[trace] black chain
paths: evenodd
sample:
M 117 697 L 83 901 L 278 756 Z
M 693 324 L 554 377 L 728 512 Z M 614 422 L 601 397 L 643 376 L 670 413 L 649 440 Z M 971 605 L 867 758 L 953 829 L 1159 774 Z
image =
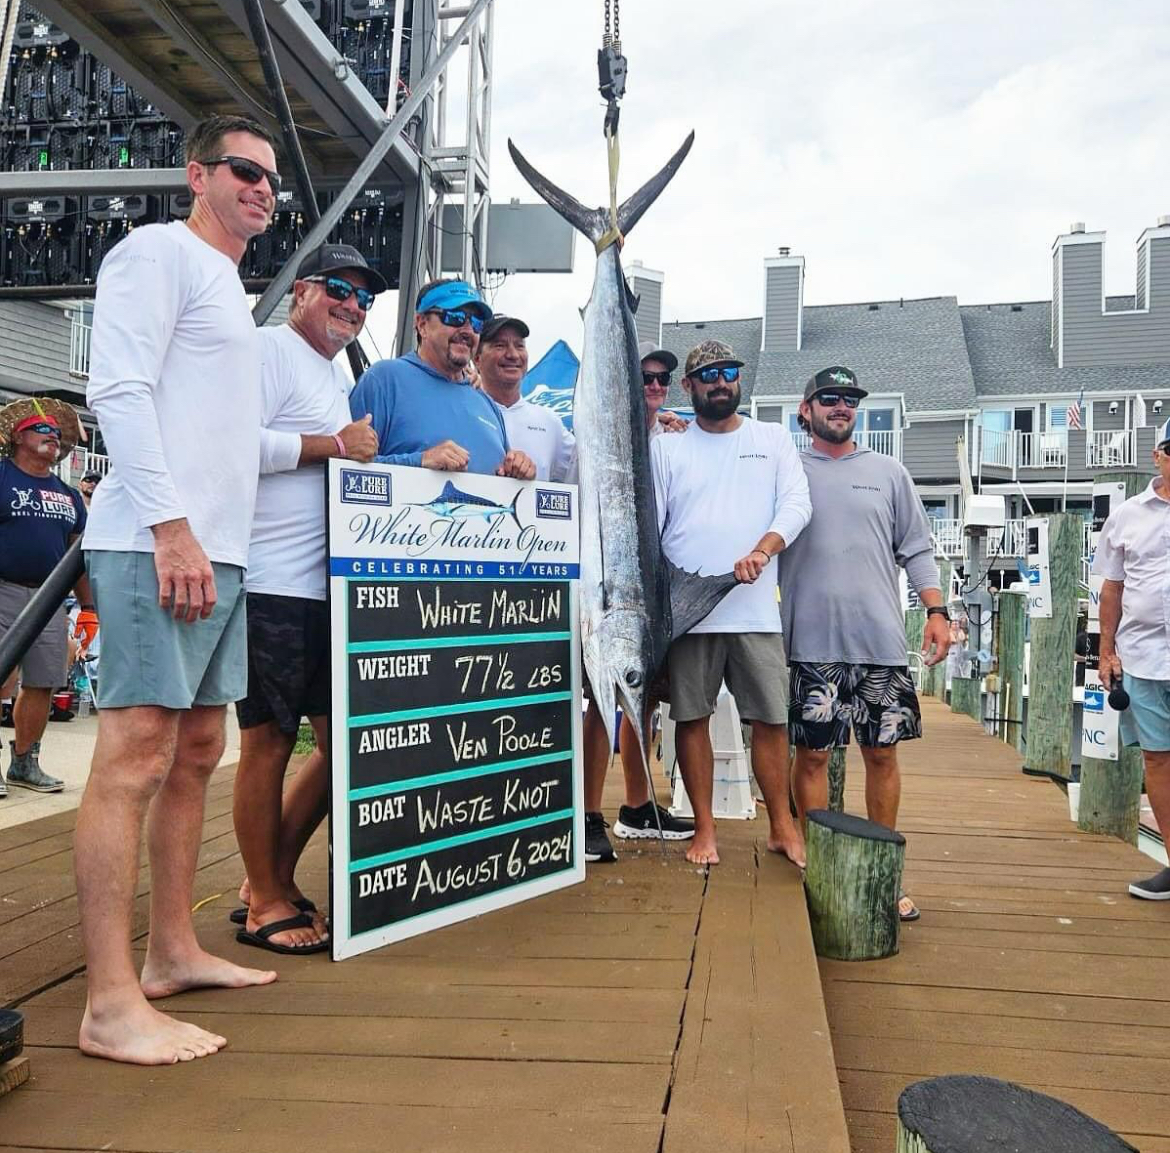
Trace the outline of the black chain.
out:
M 604 21 L 603 46 L 608 46 L 612 43 L 611 20 L 611 0 L 605 0 L 604 7 Z
M 620 31 L 620 0 L 613 0 L 613 41 L 619 53 L 621 40 Z M 606 0 L 607 11 L 609 7 L 609 0 Z

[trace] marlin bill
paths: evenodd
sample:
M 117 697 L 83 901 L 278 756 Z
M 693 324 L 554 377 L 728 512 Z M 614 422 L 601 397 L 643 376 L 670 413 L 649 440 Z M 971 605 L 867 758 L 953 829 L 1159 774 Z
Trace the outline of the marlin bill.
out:
M 574 430 L 577 442 L 581 520 L 581 602 L 584 661 L 594 696 L 612 742 L 615 704 L 619 702 L 645 747 L 643 724 L 648 687 L 663 662 L 670 642 L 702 620 L 736 583 L 734 575 L 700 576 L 669 564 L 661 550 L 651 472 L 644 394 L 631 296 L 621 267 L 619 239 L 629 232 L 674 176 L 694 142 L 692 132 L 664 168 L 612 213 L 608 208 L 589 209 L 536 171 L 509 140 L 509 150 L 523 177 L 546 202 L 593 242 L 597 252 L 594 286 L 583 316 L 585 330 L 582 359 L 574 399 Z

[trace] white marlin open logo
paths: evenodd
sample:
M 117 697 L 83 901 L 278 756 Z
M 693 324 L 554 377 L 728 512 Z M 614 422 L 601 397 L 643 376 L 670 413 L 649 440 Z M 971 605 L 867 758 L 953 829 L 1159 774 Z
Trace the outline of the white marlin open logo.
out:
M 354 545 L 391 547 L 413 559 L 452 552 L 471 558 L 483 558 L 485 554 L 522 554 L 524 564 L 538 561 L 555 561 L 569 553 L 569 542 L 522 520 L 519 509 L 522 499 L 532 489 L 518 485 L 510 501 L 474 493 L 471 478 L 461 478 L 458 486 L 448 479 L 440 493 L 429 501 L 399 505 L 384 510 L 356 512 L 347 525 Z

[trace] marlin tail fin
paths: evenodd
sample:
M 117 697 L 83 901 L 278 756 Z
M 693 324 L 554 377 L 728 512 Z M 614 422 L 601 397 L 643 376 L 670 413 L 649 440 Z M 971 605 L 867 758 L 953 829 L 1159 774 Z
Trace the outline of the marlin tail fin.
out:
M 693 130 L 680 147 L 663 168 L 623 203 L 618 207 L 618 228 L 623 236 L 628 236 L 630 231 L 671 180 L 691 149 L 694 141 Z
M 522 531 L 524 527 L 517 516 L 517 506 L 521 493 L 526 490 L 518 489 L 511 503 L 510 510 L 510 514 L 517 525 Z
M 697 572 L 687 572 L 667 560 L 672 620 L 672 640 L 686 633 L 705 618 L 737 583 L 734 573 L 706 576 L 702 576 Z

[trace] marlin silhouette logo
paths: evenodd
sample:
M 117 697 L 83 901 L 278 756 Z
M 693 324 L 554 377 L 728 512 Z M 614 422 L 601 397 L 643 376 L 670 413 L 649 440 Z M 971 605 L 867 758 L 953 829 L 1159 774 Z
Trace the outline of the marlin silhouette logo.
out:
M 853 379 L 849 374 L 841 372 L 833 372 L 829 374 L 831 379 L 840 386 L 852 386 L 854 383 Z
M 482 517 L 486 520 L 499 515 L 510 515 L 520 529 L 524 528 L 517 515 L 517 505 L 522 489 L 518 489 L 510 505 L 504 506 L 488 498 L 464 492 L 455 487 L 451 480 L 447 482 L 440 494 L 427 503 L 415 502 L 414 506 L 428 510 L 438 517 L 451 520 L 464 520 Z

